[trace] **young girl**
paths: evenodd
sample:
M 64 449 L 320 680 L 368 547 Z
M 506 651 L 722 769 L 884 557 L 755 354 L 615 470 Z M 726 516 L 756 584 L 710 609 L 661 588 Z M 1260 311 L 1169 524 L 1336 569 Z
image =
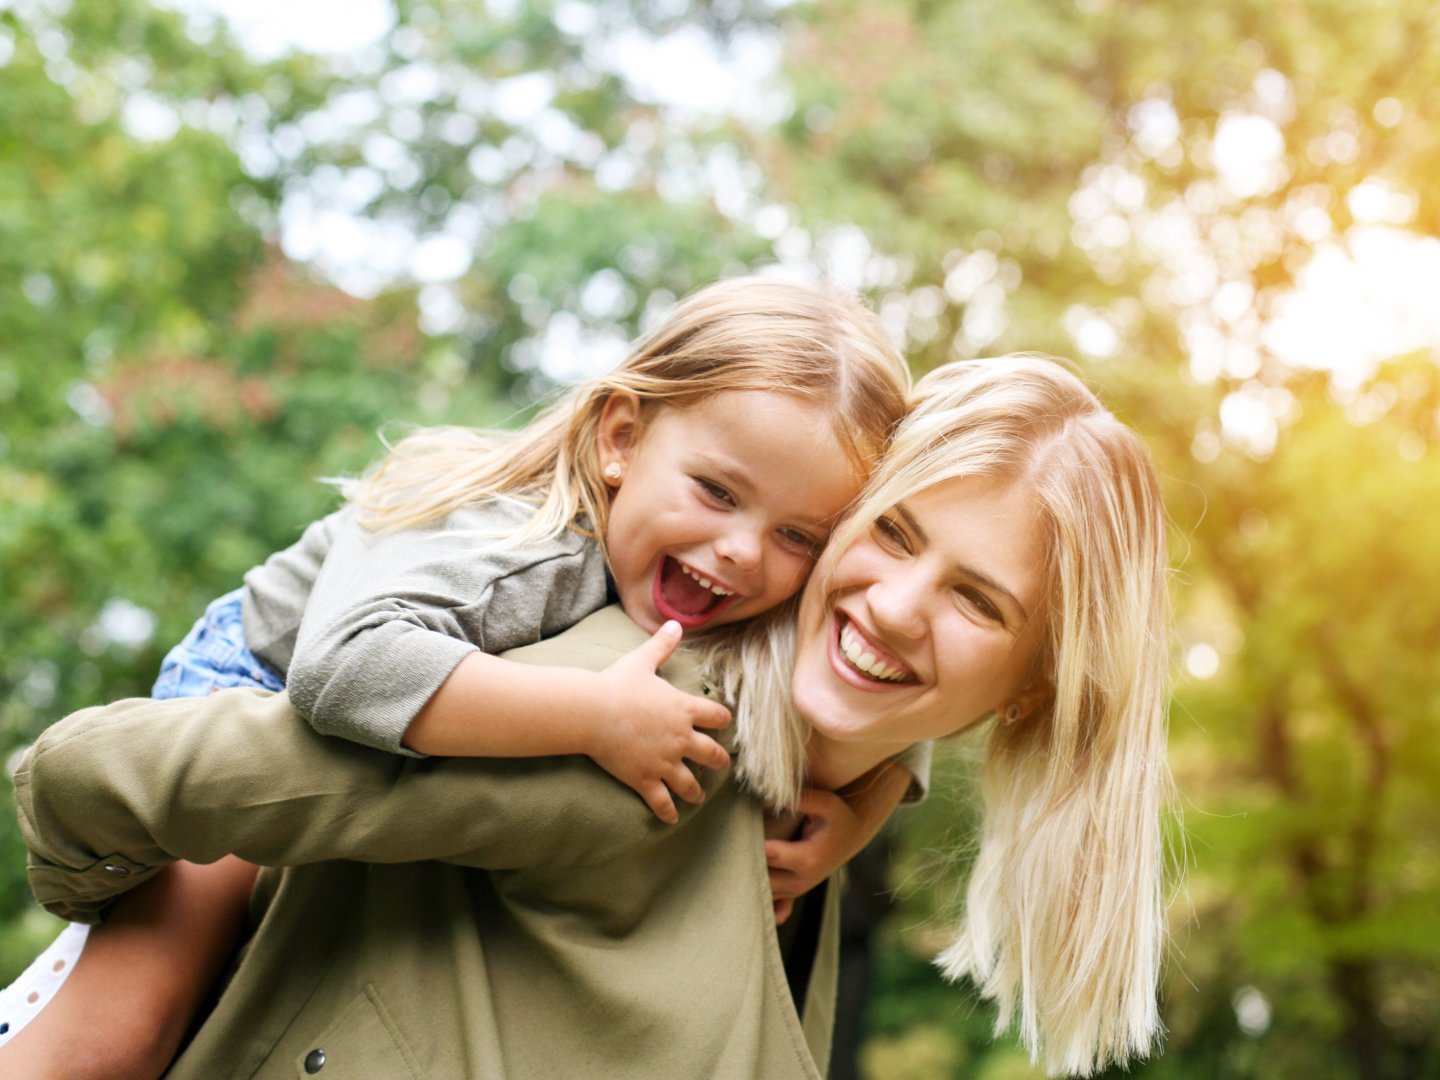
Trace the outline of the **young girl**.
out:
M 725 628 L 775 609 L 799 591 L 833 523 L 865 481 L 905 407 L 909 379 L 903 362 L 872 313 L 846 294 L 777 281 L 745 277 L 712 285 L 688 299 L 613 371 L 582 384 L 517 433 L 425 430 L 399 443 L 375 471 L 347 487 L 348 505 L 309 527 L 297 543 L 246 574 L 244 587 L 219 599 L 163 664 L 155 697 L 196 696 L 236 685 L 288 690 L 297 710 L 319 731 L 401 754 L 509 757 L 583 753 L 634 789 L 664 822 L 676 820 L 673 796 L 699 802 L 703 791 L 684 761 L 723 768 L 727 752 L 702 731 L 729 723 L 726 708 L 671 688 L 654 674 L 686 630 L 725 635 Z M 497 653 L 559 632 L 616 597 L 653 639 L 602 672 L 538 668 L 501 659 Z M 190 868 L 188 874 L 242 872 L 232 868 Z M 147 933 L 165 935 L 165 917 Z

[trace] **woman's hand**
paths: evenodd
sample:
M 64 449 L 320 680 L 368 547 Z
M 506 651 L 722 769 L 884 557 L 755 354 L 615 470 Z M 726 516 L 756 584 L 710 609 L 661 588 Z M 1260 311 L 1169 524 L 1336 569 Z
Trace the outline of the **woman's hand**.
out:
M 873 839 L 910 787 L 912 776 L 903 766 L 886 761 L 838 792 L 815 788 L 803 789 L 798 806 L 799 825 L 784 828 L 790 837 L 767 839 L 765 848 L 777 924 L 784 924 L 793 910 L 794 901 L 833 874 Z M 772 818 L 778 824 L 794 818 Z
M 725 769 L 730 757 L 722 746 L 698 728 L 719 729 L 732 721 L 728 708 L 676 689 L 655 673 L 672 654 L 682 639 L 679 624 L 667 621 L 650 639 L 610 665 L 599 675 L 604 689 L 599 704 L 603 718 L 594 728 L 588 755 L 610 774 L 637 792 L 659 819 L 672 824 L 679 819 L 672 795 L 695 805 L 703 801 L 705 792 L 685 761 L 713 769 Z

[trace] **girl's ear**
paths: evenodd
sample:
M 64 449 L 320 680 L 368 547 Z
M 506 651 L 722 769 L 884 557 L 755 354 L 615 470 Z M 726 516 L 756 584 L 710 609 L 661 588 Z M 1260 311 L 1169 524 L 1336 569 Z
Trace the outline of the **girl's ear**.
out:
M 631 391 L 617 390 L 609 395 L 603 406 L 597 430 L 597 452 L 602 474 L 612 486 L 619 486 L 619 481 L 638 443 L 641 406 L 638 396 Z

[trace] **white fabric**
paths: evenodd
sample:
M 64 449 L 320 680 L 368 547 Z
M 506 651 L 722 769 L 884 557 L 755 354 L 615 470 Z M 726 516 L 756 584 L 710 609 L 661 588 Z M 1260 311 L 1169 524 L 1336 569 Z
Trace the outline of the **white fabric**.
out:
M 0 991 L 0 1033 L 0 1046 L 11 1039 L 40 1013 L 71 973 L 88 937 L 89 926 L 71 923 L 67 926 L 47 949 L 9 986 Z

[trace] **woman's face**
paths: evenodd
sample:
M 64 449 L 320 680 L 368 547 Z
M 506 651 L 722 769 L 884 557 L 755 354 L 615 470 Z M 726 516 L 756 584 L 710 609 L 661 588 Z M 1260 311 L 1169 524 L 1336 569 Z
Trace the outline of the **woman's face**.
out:
M 1031 488 L 985 477 L 944 480 L 897 505 L 879 519 L 840 556 L 828 580 L 813 577 L 802 599 L 793 692 L 797 708 L 819 734 L 838 742 L 887 744 L 897 750 L 918 741 L 943 737 L 1013 703 L 1026 713 L 1039 702 L 1041 691 L 1023 684 L 1042 636 L 1042 531 Z

